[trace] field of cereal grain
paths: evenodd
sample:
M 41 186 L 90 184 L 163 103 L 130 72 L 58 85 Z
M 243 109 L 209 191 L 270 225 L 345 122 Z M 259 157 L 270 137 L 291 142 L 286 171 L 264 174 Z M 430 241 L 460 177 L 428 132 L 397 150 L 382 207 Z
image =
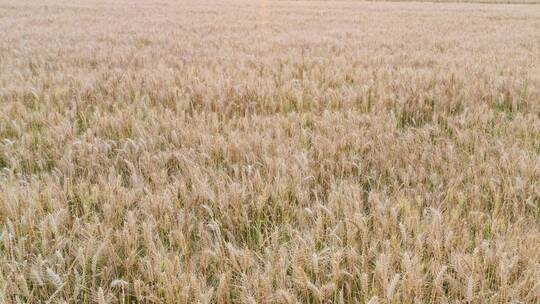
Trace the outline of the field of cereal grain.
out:
M 218 1 L 0 0 L 0 303 L 540 303 L 540 5 L 519 4 L 321 1 Z

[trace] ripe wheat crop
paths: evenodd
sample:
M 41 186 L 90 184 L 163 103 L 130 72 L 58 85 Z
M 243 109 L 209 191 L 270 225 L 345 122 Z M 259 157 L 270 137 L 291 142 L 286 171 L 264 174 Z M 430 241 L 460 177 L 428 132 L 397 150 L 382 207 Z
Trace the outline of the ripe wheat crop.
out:
M 282 1 L 218 1 L 0 0 L 0 303 L 506 303 L 540 303 L 540 5 L 458 3 Z

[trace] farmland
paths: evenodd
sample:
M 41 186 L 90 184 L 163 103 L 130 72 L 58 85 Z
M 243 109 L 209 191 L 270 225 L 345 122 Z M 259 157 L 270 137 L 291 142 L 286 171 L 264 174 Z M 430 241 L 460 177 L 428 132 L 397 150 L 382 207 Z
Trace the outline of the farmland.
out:
M 319 1 L 59 1 L 0 1 L 0 303 L 532 303 L 540 303 L 540 5 L 521 4 Z

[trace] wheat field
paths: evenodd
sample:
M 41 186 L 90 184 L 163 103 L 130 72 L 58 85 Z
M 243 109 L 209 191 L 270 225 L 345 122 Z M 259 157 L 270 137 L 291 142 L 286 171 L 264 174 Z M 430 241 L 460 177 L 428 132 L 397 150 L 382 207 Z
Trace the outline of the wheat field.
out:
M 0 303 L 506 303 L 540 303 L 540 5 L 394 2 L 259 1 L 216 1 L 0 0 Z

